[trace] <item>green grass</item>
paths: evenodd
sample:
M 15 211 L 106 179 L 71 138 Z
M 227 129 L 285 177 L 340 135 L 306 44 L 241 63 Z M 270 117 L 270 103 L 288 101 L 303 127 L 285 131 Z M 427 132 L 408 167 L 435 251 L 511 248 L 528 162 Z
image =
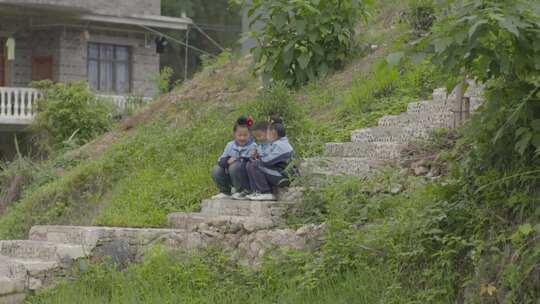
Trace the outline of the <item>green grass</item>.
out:
M 100 158 L 89 160 L 84 158 L 76 159 L 65 167 L 47 164 L 54 173 L 50 179 L 27 187 L 22 197 L 0 220 L 0 239 L 23 238 L 33 224 L 60 224 L 147 227 L 160 227 L 166 225 L 166 214 L 175 211 L 192 211 L 198 208 L 202 200 L 215 192 L 209 173 L 226 142 L 231 139 L 231 126 L 238 116 L 245 113 L 261 118 L 272 109 L 286 105 L 283 100 L 289 100 L 289 108 L 286 112 L 291 139 L 300 157 L 320 155 L 326 142 L 347 141 L 352 130 L 373 125 L 384 115 L 400 113 L 406 108 L 406 104 L 429 93 L 436 85 L 433 69 L 428 66 L 402 66 L 400 70 L 387 68 L 381 63 L 384 58 L 372 58 L 366 62 L 366 72 L 355 75 L 350 87 L 343 89 L 339 84 L 339 73 L 326 80 L 311 84 L 298 91 L 289 91 L 282 88 L 271 92 L 276 98 L 258 94 L 259 82 L 244 68 L 246 64 L 231 56 L 223 56 L 214 64 L 208 64 L 203 72 L 192 82 L 179 89 L 176 94 L 176 105 L 147 125 L 140 127 L 132 134 L 117 141 Z M 390 72 L 395 76 L 390 79 L 384 77 Z M 205 90 L 216 94 L 209 97 Z M 381 28 L 381 31 L 395 31 L 391 29 Z M 181 97 L 188 91 L 189 98 Z M 373 32 L 368 37 L 376 37 Z
M 194 254 L 166 251 L 158 246 L 148 251 L 144 263 L 130 266 L 126 271 L 118 272 L 114 266 L 96 265 L 79 274 L 80 279 L 73 282 L 64 282 L 56 289 L 41 293 L 29 299 L 30 303 L 208 303 L 365 303 L 404 303 L 402 299 L 412 299 L 412 294 L 399 279 L 399 270 L 394 261 L 374 256 L 373 252 L 362 249 L 366 247 L 381 248 L 377 242 L 388 242 L 389 231 L 374 228 L 367 234 L 358 230 L 342 227 L 343 223 L 376 223 L 385 218 L 397 218 L 405 223 L 418 222 L 417 218 L 405 216 L 426 207 L 426 201 L 419 196 L 409 197 L 413 189 L 420 189 L 424 186 L 421 180 L 404 178 L 391 172 L 380 177 L 360 184 L 357 178 L 341 179 L 319 191 L 314 191 L 305 202 L 319 201 L 328 208 L 322 215 L 331 226 L 327 243 L 316 253 L 283 252 L 265 261 L 259 272 L 239 266 L 218 250 L 212 249 Z M 387 192 L 394 183 L 402 183 L 408 191 L 402 195 L 391 195 Z M 380 185 L 381 193 L 366 194 L 374 185 Z M 384 225 L 393 231 L 396 227 L 392 225 Z M 409 225 L 411 230 L 418 227 Z M 369 211 L 364 213 L 366 207 Z
M 329 228 L 324 246 L 314 253 L 285 252 L 268 259 L 258 272 L 240 267 L 217 250 L 190 254 L 153 249 L 142 264 L 132 266 L 121 272 L 110 266 L 94 265 L 79 275 L 81 279 L 62 283 L 58 288 L 30 297 L 29 303 L 367 303 L 417 304 L 422 303 L 496 303 L 498 297 L 509 303 L 536 303 L 540 293 L 538 289 L 538 267 L 540 259 L 540 224 L 538 207 L 538 177 L 531 174 L 538 164 L 533 164 L 507 172 L 496 171 L 471 151 L 473 144 L 466 140 L 454 152 L 444 151 L 451 174 L 434 181 L 387 172 L 371 179 L 337 178 L 321 188 L 306 193 L 301 213 L 289 219 L 292 226 L 325 221 Z M 195 92 L 207 89 L 217 95 L 210 98 L 202 94 L 178 103 L 177 108 L 117 143 L 103 156 L 90 162 L 78 161 L 68 167 L 64 173 L 27 189 L 21 201 L 0 220 L 0 237 L 21 237 L 35 223 L 78 223 L 86 220 L 103 225 L 163 226 L 167 212 L 198 209 L 199 201 L 215 191 L 208 173 L 229 137 L 231 124 L 238 115 L 245 113 L 261 116 L 278 101 L 292 100 L 298 106 L 289 108 L 296 120 L 291 126 L 293 143 L 302 157 L 321 154 L 324 142 L 347 140 L 351 130 L 372 125 L 382 116 L 402 112 L 407 103 L 428 96 L 444 79 L 428 64 L 390 68 L 380 63 L 387 51 L 366 62 L 365 70 L 345 79 L 338 73 L 330 78 L 310 84 L 296 92 L 278 90 L 267 96 L 257 94 L 258 82 L 243 71 L 231 70 L 238 62 L 224 63 L 208 67 L 196 81 Z M 377 37 L 376 42 L 393 50 L 394 34 L 390 28 L 377 35 L 370 28 L 365 37 Z M 233 95 L 217 90 L 216 75 L 226 75 L 225 87 L 232 86 Z M 486 294 L 486 287 L 496 287 L 497 295 Z M 395 194 L 390 190 L 400 184 L 405 191 Z

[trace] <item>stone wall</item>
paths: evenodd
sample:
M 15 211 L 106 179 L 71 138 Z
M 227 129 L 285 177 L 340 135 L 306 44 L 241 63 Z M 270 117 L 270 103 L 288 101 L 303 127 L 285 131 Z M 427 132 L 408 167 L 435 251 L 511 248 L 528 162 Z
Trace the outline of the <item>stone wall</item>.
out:
M 142 15 L 160 15 L 161 11 L 161 0 L 0 0 L 0 4 L 34 5 L 37 7 L 47 7 L 65 9 L 87 10 L 94 13 L 109 15 L 131 15 L 135 14 Z
M 154 43 L 146 38 L 144 34 L 128 32 L 117 32 L 90 30 L 90 40 L 86 41 L 81 28 L 62 28 L 58 27 L 46 29 L 38 29 L 30 30 L 25 26 L 25 22 L 19 18 L 13 18 L 1 16 L 0 21 L 0 29 L 6 32 L 15 33 L 16 45 L 16 56 L 11 75 L 12 81 L 10 86 L 19 87 L 27 87 L 32 79 L 32 58 L 36 56 L 53 56 L 53 81 L 60 82 L 87 81 L 87 42 L 105 43 L 127 46 L 131 47 L 132 59 L 132 94 L 150 97 L 156 93 L 157 89 L 151 79 L 159 73 L 159 55 L 155 52 Z
M 145 46 L 146 42 L 144 34 L 90 31 L 90 38 L 88 42 L 103 43 L 127 46 L 131 47 L 132 63 L 132 94 L 136 95 L 153 96 L 157 90 L 151 79 L 151 78 L 159 73 L 159 55 L 156 53 L 152 43 L 150 41 L 150 48 Z M 79 29 L 71 29 L 64 32 L 60 43 L 60 76 L 58 81 L 62 82 L 79 81 L 87 81 L 87 43 L 84 39 L 83 31 Z

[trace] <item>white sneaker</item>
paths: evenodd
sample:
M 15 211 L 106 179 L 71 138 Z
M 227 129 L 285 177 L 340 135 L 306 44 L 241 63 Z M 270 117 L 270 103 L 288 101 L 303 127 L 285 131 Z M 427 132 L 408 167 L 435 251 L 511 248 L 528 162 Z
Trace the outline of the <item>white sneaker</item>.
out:
M 234 200 L 245 200 L 247 198 L 248 194 L 247 192 L 243 191 L 241 192 L 237 192 L 233 194 L 231 198 Z
M 212 199 L 230 199 L 231 197 L 232 196 L 224 193 L 220 193 L 218 194 L 213 196 Z
M 255 193 L 252 195 L 247 196 L 248 199 L 254 201 L 276 201 L 277 199 L 274 194 L 270 193 L 264 194 L 259 193 Z

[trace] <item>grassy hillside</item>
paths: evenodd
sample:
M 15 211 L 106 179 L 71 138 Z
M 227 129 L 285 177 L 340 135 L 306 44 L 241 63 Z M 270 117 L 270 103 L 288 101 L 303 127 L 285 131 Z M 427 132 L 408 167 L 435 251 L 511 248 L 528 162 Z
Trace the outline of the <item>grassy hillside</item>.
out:
M 360 39 L 363 44 L 379 45 L 377 49 L 360 51 L 344 70 L 294 92 L 280 86 L 269 92 L 261 91 L 259 81 L 249 71 L 250 60 L 225 54 L 210 64 L 191 81 L 178 88 L 113 132 L 77 151 L 67 153 L 43 166 L 50 174 L 27 188 L 22 197 L 0 220 L 0 238 L 23 238 L 31 226 L 37 224 L 74 224 L 143 227 L 159 227 L 164 225 L 167 214 L 174 211 L 189 211 L 197 209 L 201 200 L 215 192 L 209 173 L 226 142 L 230 140 L 232 123 L 243 113 L 263 118 L 270 107 L 288 106 L 290 132 L 295 147 L 301 157 L 321 154 L 325 142 L 347 140 L 351 130 L 375 124 L 379 116 L 401 113 L 408 103 L 420 97 L 427 96 L 437 83 L 433 67 L 426 65 L 389 68 L 383 63 L 388 51 L 406 37 L 407 24 L 398 22 L 398 8 L 382 5 L 378 17 L 373 19 L 368 26 L 360 29 Z
M 56 289 L 31 297 L 30 303 L 397 303 L 536 303 L 539 296 L 540 222 L 538 208 L 539 160 L 520 162 L 516 153 L 506 155 L 503 165 L 488 153 L 494 149 L 492 132 L 499 126 L 485 124 L 484 116 L 479 115 L 459 131 L 460 139 L 456 142 L 438 134 L 426 145 L 417 148 L 432 153 L 447 174 L 437 179 L 416 178 L 390 171 L 368 180 L 353 178 L 338 178 L 321 189 L 307 192 L 303 205 L 304 215 L 290 220 L 292 225 L 310 222 L 326 222 L 329 228 L 324 246 L 316 253 L 284 252 L 268 259 L 258 272 L 237 266 L 218 251 L 210 250 L 196 255 L 153 248 L 144 263 L 118 273 L 114 266 L 92 265 L 77 281 L 64 283 Z M 391 69 L 382 63 L 387 54 L 401 48 L 410 37 L 408 24 L 402 22 L 399 12 L 404 8 L 392 1 L 378 1 L 378 8 L 367 26 L 361 27 L 359 41 L 379 46 L 358 53 L 342 71 L 292 92 L 280 86 L 261 92 L 259 81 L 248 72 L 249 60 L 225 55 L 206 67 L 194 80 L 179 88 L 114 132 L 78 151 L 69 153 L 44 166 L 38 183 L 26 188 L 22 199 L 0 219 L 0 236 L 6 238 L 23 237 L 31 225 L 38 223 L 61 223 L 136 226 L 163 226 L 167 212 L 197 209 L 201 199 L 215 192 L 208 173 L 230 135 L 232 123 L 238 115 L 246 113 L 259 117 L 275 106 L 286 107 L 293 144 L 302 157 L 321 154 L 324 142 L 347 140 L 351 130 L 375 124 L 378 117 L 403 112 L 407 103 L 424 97 L 447 79 L 431 64 L 412 65 L 405 63 Z M 492 100 L 498 91 L 488 91 L 488 101 Z M 499 103 L 501 112 L 512 107 Z

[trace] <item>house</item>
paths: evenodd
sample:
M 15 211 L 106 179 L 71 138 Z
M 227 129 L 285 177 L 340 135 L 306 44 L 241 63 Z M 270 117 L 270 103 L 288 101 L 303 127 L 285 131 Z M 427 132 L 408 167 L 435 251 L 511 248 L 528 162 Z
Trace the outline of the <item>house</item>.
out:
M 192 22 L 189 18 L 174 18 L 161 16 L 161 0 L 0 0 L 0 132 L 12 132 L 21 130 L 33 120 L 35 102 L 40 93 L 27 87 L 33 81 L 49 79 L 55 82 L 87 81 L 96 93 L 111 96 L 118 102 L 129 96 L 153 96 L 157 90 L 151 78 L 159 72 L 159 55 L 156 50 L 156 39 L 163 30 L 186 30 Z M 0 149 L 5 145 L 0 137 Z

